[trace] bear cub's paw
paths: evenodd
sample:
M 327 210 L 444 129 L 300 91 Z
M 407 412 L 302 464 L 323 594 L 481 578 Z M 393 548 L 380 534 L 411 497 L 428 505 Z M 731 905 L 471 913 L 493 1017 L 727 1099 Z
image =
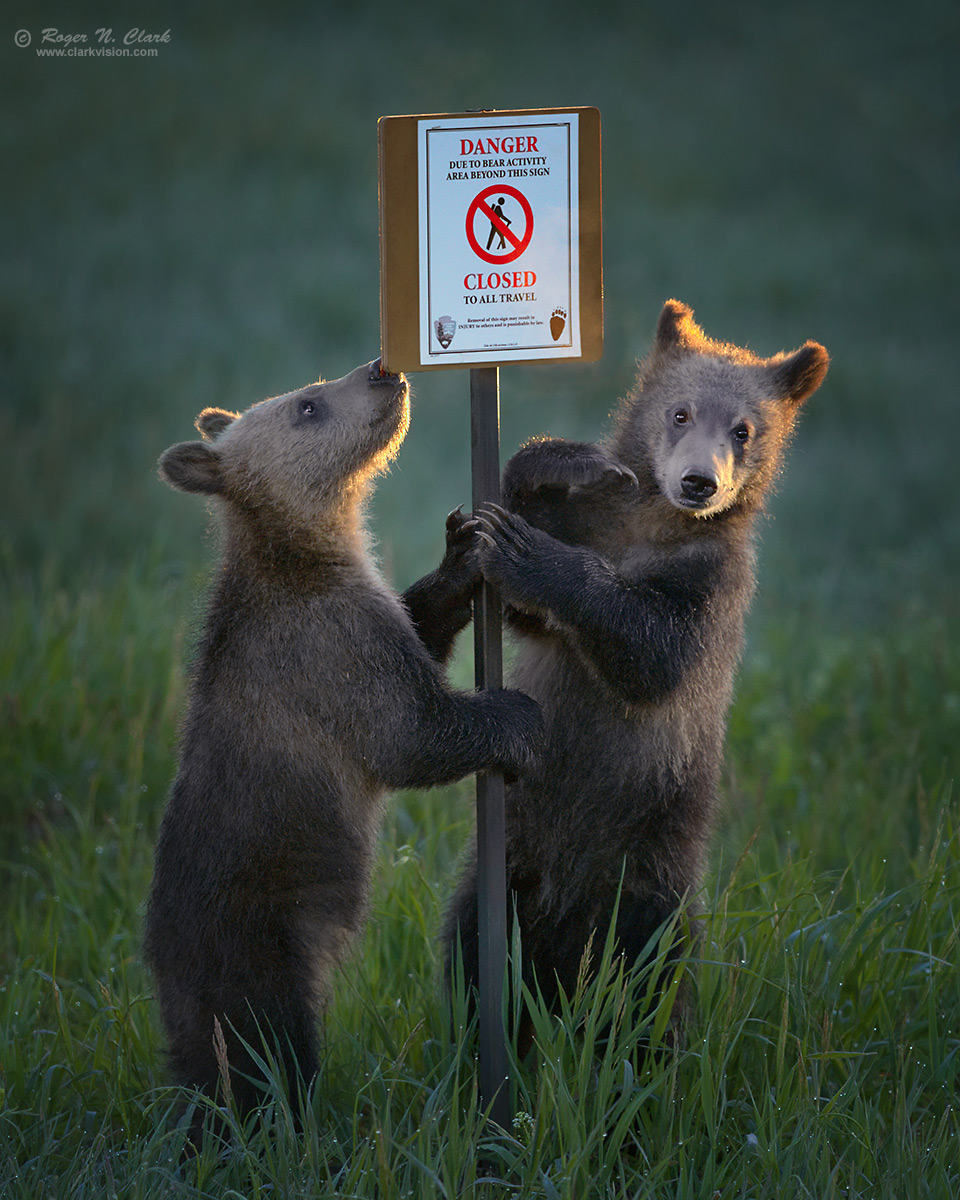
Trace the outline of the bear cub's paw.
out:
M 573 442 L 562 439 L 546 439 L 527 443 L 509 462 L 504 475 L 504 493 L 508 505 L 517 498 L 547 488 L 579 491 L 625 485 L 637 486 L 637 478 L 633 471 L 601 446 L 591 443 Z
M 475 518 L 464 516 L 461 505 L 446 517 L 445 532 L 445 552 L 438 569 L 443 581 L 458 591 L 471 591 L 480 582 L 481 576 L 480 558 L 475 534 L 480 524 Z
M 520 777 L 533 773 L 538 766 L 545 738 L 544 722 L 539 704 L 523 692 L 507 689 L 490 693 L 505 710 L 508 719 L 505 730 L 505 743 L 503 756 L 499 765 L 508 783 L 514 782 Z
M 563 578 L 562 560 L 570 550 L 548 534 L 536 528 L 522 517 L 491 503 L 475 514 L 478 525 L 476 536 L 482 547 L 480 552 L 482 571 L 487 580 L 502 590 L 504 600 L 516 609 L 534 613 L 545 611 L 548 603 L 542 593 L 545 586 L 558 575 Z

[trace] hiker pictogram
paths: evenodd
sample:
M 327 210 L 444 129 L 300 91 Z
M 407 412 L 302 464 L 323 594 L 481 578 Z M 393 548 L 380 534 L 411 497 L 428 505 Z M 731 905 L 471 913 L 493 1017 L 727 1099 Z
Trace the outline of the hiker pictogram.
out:
M 532 207 L 524 194 L 510 185 L 496 184 L 481 191 L 470 203 L 466 217 L 466 235 L 471 248 L 483 260 L 492 264 L 506 264 L 520 257 L 530 244 L 534 224 Z M 477 233 L 478 226 L 482 234 L 487 231 L 486 246 L 482 246 Z M 513 215 L 504 212 L 505 205 Z M 496 240 L 495 250 L 490 249 Z
M 494 238 L 499 236 L 499 249 L 506 249 L 506 244 L 503 231 L 503 224 L 508 226 L 512 223 L 509 218 L 504 216 L 502 208 L 505 198 L 501 196 L 491 208 L 491 228 L 485 248 L 489 251 Z M 499 222 L 495 219 L 499 217 Z

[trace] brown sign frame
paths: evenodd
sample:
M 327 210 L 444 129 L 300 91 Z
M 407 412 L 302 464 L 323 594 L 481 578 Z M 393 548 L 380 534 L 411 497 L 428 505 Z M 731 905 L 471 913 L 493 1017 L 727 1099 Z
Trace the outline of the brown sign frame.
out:
M 603 347 L 602 208 L 600 113 L 594 106 L 569 106 L 556 108 L 491 110 L 471 112 L 380 117 L 378 127 L 380 258 L 381 354 L 385 370 L 413 372 L 548 361 L 568 363 L 591 362 L 601 358 Z M 580 355 L 545 359 L 518 351 L 517 357 L 492 359 L 479 354 L 476 360 L 442 363 L 421 361 L 420 316 L 418 150 L 418 122 L 473 118 L 482 124 L 483 116 L 516 118 L 518 125 L 529 119 L 564 113 L 578 113 L 579 281 Z

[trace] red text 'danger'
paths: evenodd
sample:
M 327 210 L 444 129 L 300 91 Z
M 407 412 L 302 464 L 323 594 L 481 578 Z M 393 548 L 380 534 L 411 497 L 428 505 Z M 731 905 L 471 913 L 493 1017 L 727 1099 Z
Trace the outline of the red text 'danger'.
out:
M 493 137 L 480 137 L 475 141 L 468 139 L 461 139 L 460 157 L 465 157 L 471 155 L 529 153 L 537 153 L 537 136 L 515 136 Z

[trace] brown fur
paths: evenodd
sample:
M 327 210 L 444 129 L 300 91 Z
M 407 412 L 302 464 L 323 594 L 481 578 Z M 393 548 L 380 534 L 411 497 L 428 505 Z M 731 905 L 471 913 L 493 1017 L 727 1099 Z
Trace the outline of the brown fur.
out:
M 317 1068 L 315 1014 L 329 992 L 330 977 L 362 927 L 384 791 L 446 782 L 489 766 L 519 772 L 530 766 L 540 726 L 534 702 L 513 692 L 457 693 L 448 689 L 439 666 L 452 638 L 440 636 L 427 652 L 404 605 L 379 577 L 368 555 L 361 508 L 374 474 L 385 467 L 403 440 L 410 414 L 404 377 L 384 375 L 374 362 L 333 383 L 322 383 L 255 405 L 242 416 L 207 408 L 196 421 L 206 440 L 173 446 L 161 458 L 161 474 L 172 486 L 216 499 L 222 519 L 222 554 L 193 671 L 190 702 L 182 732 L 179 769 L 159 835 L 146 927 L 146 953 L 153 971 L 176 1080 L 215 1093 L 219 1073 L 213 1038 L 219 1022 L 230 1067 L 231 1090 L 243 1112 L 256 1104 L 262 1082 L 244 1042 L 260 1053 L 265 1042 L 278 1053 L 292 1088 L 309 1084 Z M 415 607 L 421 620 L 429 620 L 422 587 Z M 447 576 L 457 555 L 448 545 Z
M 507 790 L 508 881 L 521 931 L 525 977 L 555 1003 L 558 985 L 572 991 L 584 950 L 595 933 L 602 944 L 622 883 L 616 929 L 622 951 L 632 960 L 641 958 L 652 934 L 699 885 L 713 820 L 727 713 L 742 642 L 743 621 L 754 589 L 753 525 L 779 467 L 798 409 L 825 376 L 829 356 L 816 342 L 768 359 L 706 337 L 685 305 L 669 300 L 661 313 L 652 350 L 641 365 L 635 390 L 621 404 L 610 441 L 595 445 L 539 438 L 513 456 L 504 473 L 504 506 L 481 513 L 482 570 L 501 589 L 520 644 L 513 681 L 542 704 L 548 741 L 539 769 Z M 475 862 L 469 861 L 447 921 L 448 962 L 460 937 L 468 982 L 477 981 Z M 520 1048 L 529 1045 L 530 1027 L 523 1024 Z

